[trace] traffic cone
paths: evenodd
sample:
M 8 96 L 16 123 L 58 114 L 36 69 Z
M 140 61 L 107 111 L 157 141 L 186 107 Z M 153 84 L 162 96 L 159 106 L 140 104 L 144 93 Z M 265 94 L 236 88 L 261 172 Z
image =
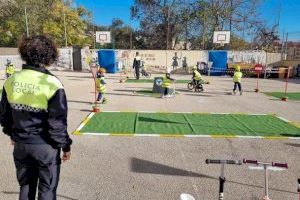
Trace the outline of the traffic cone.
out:
M 96 101 L 93 107 L 92 106 L 93 110 L 91 111 L 98 113 L 96 112 L 100 112 L 100 107 L 98 103 Z

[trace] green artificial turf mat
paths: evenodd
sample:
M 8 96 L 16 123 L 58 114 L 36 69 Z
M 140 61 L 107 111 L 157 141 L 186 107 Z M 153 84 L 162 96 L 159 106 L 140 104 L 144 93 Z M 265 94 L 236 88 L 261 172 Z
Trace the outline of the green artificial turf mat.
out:
M 220 135 L 218 134 L 227 135 L 233 135 L 256 136 L 276 136 L 293 135 L 294 133 L 298 133 L 300 137 L 300 129 L 297 128 L 279 119 L 275 116 L 269 115 L 236 115 L 232 114 L 228 115 L 206 115 L 190 114 L 192 115 L 187 115 L 187 119 L 190 123 L 195 133 L 207 134 Z
M 103 112 L 99 113 L 96 113 L 92 118 L 87 124 L 88 125 L 84 126 L 81 132 L 94 132 L 109 133 L 113 132 L 114 133 L 134 133 L 135 123 L 136 117 L 136 113 L 118 113 Z
M 288 97 L 289 100 L 300 100 L 300 93 L 287 93 L 285 96 L 285 93 L 281 92 L 266 92 L 263 94 L 269 95 L 267 96 L 272 96 L 277 98 Z
M 132 79 L 128 79 L 124 82 L 129 83 L 152 83 L 155 81 L 152 79 L 138 79 L 140 80 Z M 186 84 L 190 82 L 192 80 L 176 80 L 176 82 L 174 83 Z
M 175 134 L 173 135 L 182 134 L 189 134 L 193 133 L 191 128 L 187 122 L 184 115 L 183 114 L 171 113 L 138 113 L 138 121 L 136 131 L 136 133 L 141 134 L 145 133 L 146 134 L 150 133 L 157 134 L 166 134 L 170 135 Z
M 162 93 L 155 93 L 151 90 L 139 90 L 135 91 L 136 94 L 145 95 L 143 96 L 157 97 L 155 98 L 160 97 L 162 96 Z M 175 94 L 179 94 L 179 93 L 175 91 Z
M 253 115 L 231 114 L 204 114 L 172 113 L 138 113 L 130 112 L 126 113 L 118 112 L 103 112 L 101 113 L 96 113 L 80 131 L 83 133 L 101 133 L 136 134 L 187 135 L 227 135 L 256 136 L 279 136 L 300 137 L 300 129 L 272 115 Z

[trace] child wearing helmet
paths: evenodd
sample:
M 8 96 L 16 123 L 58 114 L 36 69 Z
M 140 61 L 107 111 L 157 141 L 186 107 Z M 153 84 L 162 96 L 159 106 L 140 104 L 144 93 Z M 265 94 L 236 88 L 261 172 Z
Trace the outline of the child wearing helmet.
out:
M 105 104 L 107 100 L 105 99 L 104 95 L 106 91 L 106 85 L 105 87 L 106 83 L 104 77 L 105 73 L 105 69 L 104 68 L 100 68 L 98 71 L 96 81 L 96 89 L 98 93 L 97 102 Z
M 169 97 L 171 97 L 170 92 L 171 82 L 173 82 L 176 80 L 172 78 L 171 77 L 171 72 L 168 68 L 166 71 L 166 73 L 163 79 L 162 88 L 164 88 L 164 95 L 163 93 L 162 98 Z
M 233 94 L 235 95 L 236 93 L 237 86 L 238 88 L 241 96 L 243 92 L 242 88 L 241 81 L 243 75 L 241 71 L 240 73 L 240 66 L 236 66 L 234 70 L 233 82 L 234 82 Z

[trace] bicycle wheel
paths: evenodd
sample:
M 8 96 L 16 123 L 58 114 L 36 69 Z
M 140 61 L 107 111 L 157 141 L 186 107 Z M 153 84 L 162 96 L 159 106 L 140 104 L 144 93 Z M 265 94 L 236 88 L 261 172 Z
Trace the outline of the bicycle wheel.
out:
M 190 81 L 187 85 L 187 87 L 189 90 L 193 90 L 194 88 L 194 84 L 191 82 Z

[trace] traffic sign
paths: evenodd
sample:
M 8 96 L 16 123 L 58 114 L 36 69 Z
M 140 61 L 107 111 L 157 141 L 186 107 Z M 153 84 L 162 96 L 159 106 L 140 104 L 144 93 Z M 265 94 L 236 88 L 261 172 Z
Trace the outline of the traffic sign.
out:
M 263 70 L 263 66 L 259 64 L 258 64 L 254 66 L 254 71 L 259 72 L 261 72 Z

